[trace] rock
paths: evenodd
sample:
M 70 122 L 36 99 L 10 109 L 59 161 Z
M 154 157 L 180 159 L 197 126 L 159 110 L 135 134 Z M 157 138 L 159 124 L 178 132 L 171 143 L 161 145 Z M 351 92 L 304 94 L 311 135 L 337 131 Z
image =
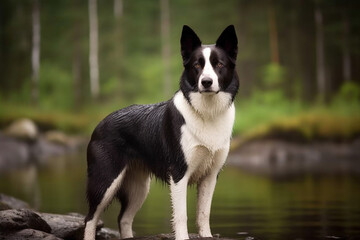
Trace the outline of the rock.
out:
M 96 240 L 101 240 L 116 239 L 120 239 L 120 235 L 118 231 L 116 230 L 111 229 L 107 228 L 101 228 L 97 233 Z
M 1 210 L 14 209 L 21 209 L 26 208 L 26 209 L 30 208 L 29 204 L 21 200 L 0 193 L 0 212 Z
M 80 149 L 80 147 L 85 146 L 85 141 L 78 139 L 75 137 L 69 137 L 68 141 L 66 144 L 65 142 L 61 143 L 55 141 L 51 141 L 45 137 L 44 136 L 40 136 L 36 142 L 31 146 L 31 155 L 40 165 L 47 164 L 50 158 L 62 156 L 73 153 Z
M 2 132 L 0 132 L 0 172 L 5 172 L 14 169 L 18 169 L 31 164 L 46 165 L 53 159 L 57 157 L 73 153 L 85 147 L 88 141 L 87 138 L 80 136 L 71 136 L 57 130 L 49 131 L 44 134 L 40 134 L 37 127 L 34 122 L 29 119 L 20 119 L 15 121 L 7 128 Z
M 38 230 L 49 233 L 51 232 L 51 228 L 39 215 L 32 211 L 27 209 L 12 209 L 10 210 L 6 210 L 0 211 L 0 229 L 7 232 L 25 229 L 29 228 L 32 229 Z
M 25 239 L 34 240 L 42 239 L 53 240 L 69 239 L 74 240 L 82 240 L 85 226 L 84 221 L 84 216 L 78 213 L 70 213 L 67 215 L 44 213 L 36 213 L 27 209 L 12 209 L 0 211 L 0 240 L 21 240 Z M 102 228 L 104 223 L 100 220 L 97 226 L 97 232 L 96 239 L 101 240 L 120 239 L 120 235 L 118 231 L 106 228 Z M 20 200 L 1 194 L 0 195 L 0 200 L 3 199 L 5 203 L 7 203 L 13 207 L 28 207 L 28 205 Z M 135 237 L 134 240 L 170 240 L 174 239 L 173 234 L 158 234 L 160 235 Z M 196 234 L 190 234 L 190 239 L 220 239 L 219 235 L 216 235 L 212 238 L 201 238 Z M 221 240 L 229 240 L 231 239 L 221 238 Z
M 244 144 L 230 154 L 227 163 L 231 164 L 252 172 L 274 176 L 284 176 L 298 174 L 305 172 L 326 173 L 350 172 L 356 174 L 360 173 L 360 158 L 360 151 L 358 150 L 360 146 L 360 139 L 349 143 L 324 142 L 302 143 L 290 142 L 273 139 L 264 139 L 262 140 L 255 140 Z
M 66 215 L 45 213 L 37 213 L 25 208 L 30 208 L 27 203 L 12 197 L 0 193 L 0 240 L 7 239 L 13 240 L 28 239 L 32 240 L 43 239 L 61 239 L 82 240 L 85 226 L 84 220 L 85 216 L 78 213 L 70 213 Z M 106 228 L 102 228 L 104 224 L 100 220 L 97 225 L 97 239 L 119 239 L 120 235 L 117 231 Z
M 32 120 L 25 118 L 23 119 L 15 120 L 15 121 L 11 123 L 9 127 L 5 129 L 4 133 L 9 136 L 25 140 L 33 140 L 37 138 L 38 134 L 38 129 L 36 125 Z
M 30 149 L 28 144 L 22 141 L 0 134 L 0 172 L 2 171 L 9 170 L 22 167 L 29 163 L 31 158 L 31 154 Z
M 85 141 L 79 139 L 66 146 L 66 145 L 61 144 L 49 141 L 43 136 L 39 136 L 36 140 L 32 141 L 26 141 L 14 138 L 4 135 L 0 133 L 0 172 L 8 171 L 14 169 L 18 169 L 27 165 L 37 163 L 35 164 L 44 165 L 48 164 L 53 157 L 57 157 L 62 156 L 73 153 L 81 147 L 85 145 Z
M 85 226 L 84 220 L 84 216 L 83 216 L 79 214 L 65 215 L 55 214 L 43 213 L 39 213 L 39 214 L 43 220 L 44 219 L 52 229 L 52 234 L 60 238 L 69 239 L 82 239 L 83 237 L 84 230 Z M 97 227 L 99 229 L 103 226 L 103 222 L 99 220 Z
M 84 219 L 85 217 L 85 216 L 79 213 L 75 212 L 71 212 L 66 214 L 69 216 L 78 217 Z
M 61 145 L 65 147 L 70 150 L 75 150 L 86 145 L 89 139 L 79 136 L 68 135 L 61 131 L 57 130 L 52 130 L 47 132 L 44 135 L 44 139 L 45 139 L 49 142 Z
M 61 156 L 64 155 L 69 152 L 67 148 L 65 146 L 51 142 L 47 141 L 45 138 L 41 137 L 32 145 L 31 150 L 31 154 L 38 164 L 42 165 L 46 164 L 51 157 Z
M 137 240 L 173 240 L 174 238 L 173 234 L 157 234 L 159 235 L 145 236 L 139 237 L 135 237 L 132 239 Z M 201 238 L 198 234 L 194 234 L 190 233 L 189 235 L 190 239 L 195 239 L 202 240 L 200 239 L 217 240 L 232 240 L 229 238 L 221 238 L 218 235 L 211 238 Z
M 51 142 L 52 142 L 67 146 L 71 140 L 71 138 L 64 133 L 60 131 L 56 130 L 52 130 L 47 132 L 44 134 L 45 139 Z
M 69 153 L 74 150 L 66 147 L 66 146 L 48 141 L 43 137 L 40 136 L 39 138 L 31 142 L 25 141 L 0 134 L 0 172 L 3 172 L 11 170 L 20 168 L 32 163 L 36 163 L 42 165 L 46 164 L 50 158 L 64 155 Z
M 0 230 L 0 240 L 22 240 L 26 239 L 37 240 L 62 240 L 51 234 L 37 230 L 31 229 L 26 229 L 22 230 L 13 232 L 1 232 Z

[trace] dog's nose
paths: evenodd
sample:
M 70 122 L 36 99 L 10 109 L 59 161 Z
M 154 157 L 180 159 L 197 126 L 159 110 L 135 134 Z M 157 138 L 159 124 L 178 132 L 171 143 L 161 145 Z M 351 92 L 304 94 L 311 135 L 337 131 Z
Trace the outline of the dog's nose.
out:
M 203 80 L 202 78 L 201 84 L 202 84 L 204 88 L 208 88 L 212 85 L 213 81 L 211 78 L 204 78 Z

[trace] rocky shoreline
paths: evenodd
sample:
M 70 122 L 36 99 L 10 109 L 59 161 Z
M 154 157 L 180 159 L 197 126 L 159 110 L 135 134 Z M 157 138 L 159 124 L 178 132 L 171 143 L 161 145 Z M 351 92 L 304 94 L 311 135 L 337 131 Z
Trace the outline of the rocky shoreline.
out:
M 38 240 L 42 239 L 51 240 L 82 240 L 85 226 L 84 221 L 84 216 L 78 213 L 61 214 L 43 213 L 32 210 L 29 205 L 21 200 L 2 194 L 0 194 L 0 240 L 21 240 L 25 239 L 30 240 Z M 104 222 L 100 221 L 97 225 L 97 231 L 96 240 L 101 240 L 120 239 L 120 236 L 117 230 L 102 227 Z M 135 237 L 136 240 L 169 240 L 174 239 L 173 234 L 157 234 L 159 235 Z M 190 239 L 202 239 L 196 234 L 190 234 Z M 232 240 L 227 238 L 221 238 L 218 236 L 205 239 L 213 239 Z
M 247 142 L 236 148 L 229 155 L 227 162 L 230 165 L 239 167 L 249 172 L 265 175 L 278 176 L 293 175 L 307 173 L 339 173 L 343 172 L 356 174 L 360 174 L 360 137 L 350 142 L 343 143 L 329 142 L 320 142 L 304 143 L 294 142 L 278 139 L 261 139 Z
M 55 130 L 44 132 L 40 132 L 34 122 L 29 119 L 20 119 L 10 124 L 9 126 L 0 132 L 0 172 L 4 172 L 23 167 L 31 164 L 40 165 L 45 165 L 52 158 L 78 152 L 80 149 L 85 147 L 88 139 L 84 137 L 67 135 L 63 132 Z
M 71 213 L 64 215 L 60 214 L 42 213 L 32 210 L 28 204 L 18 199 L 2 194 L 0 194 L 0 239 L 12 239 L 10 240 L 30 239 L 34 240 L 41 239 L 71 239 L 75 240 L 83 238 L 83 233 L 85 225 L 84 222 L 84 216 L 77 213 Z M 97 239 L 109 239 L 118 238 L 119 236 L 118 232 L 107 228 L 103 228 L 103 224 L 100 220 L 98 224 L 98 235 Z
M 246 142 L 242 142 L 240 137 L 232 140 L 232 148 L 228 160 L 228 164 L 237 166 L 249 171 L 264 174 L 290 174 L 303 171 L 318 171 L 327 170 L 332 168 L 337 171 L 343 169 L 354 171 L 360 168 L 355 164 L 360 164 L 360 138 L 356 138 L 351 141 L 343 143 L 339 142 L 296 142 L 285 139 L 278 138 L 272 139 L 259 139 Z M 44 132 L 40 132 L 34 122 L 29 119 L 19 119 L 0 132 L 0 173 L 17 169 L 30 165 L 41 166 L 46 165 L 52 158 L 79 152 L 85 148 L 88 141 L 88 137 L 72 136 L 56 130 Z M 325 162 L 326 168 L 323 168 Z

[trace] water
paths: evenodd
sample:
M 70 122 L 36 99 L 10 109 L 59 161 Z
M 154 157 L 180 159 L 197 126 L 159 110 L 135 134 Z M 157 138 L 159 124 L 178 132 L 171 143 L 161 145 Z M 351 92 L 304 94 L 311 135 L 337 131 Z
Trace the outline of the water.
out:
M 240 239 L 340 239 L 360 239 L 360 175 L 345 172 L 307 173 L 277 177 L 266 175 L 252 174 L 236 167 L 227 166 L 220 175 L 213 200 L 211 216 L 212 233 L 218 233 L 222 236 Z M 78 212 L 86 215 L 85 185 L 86 177 L 85 154 L 81 153 L 70 157 L 54 159 L 46 166 L 39 168 L 32 166 L 8 173 L 0 173 L 0 192 L 24 199 L 43 212 L 59 213 Z M 153 179 L 149 196 L 134 221 L 134 230 L 138 236 L 154 234 L 171 232 L 171 211 L 169 191 L 167 186 Z M 188 197 L 188 220 L 189 232 L 196 232 L 195 222 L 196 202 L 196 187 L 190 187 Z M 106 227 L 117 228 L 116 221 L 120 207 L 118 203 L 114 202 L 103 216 Z

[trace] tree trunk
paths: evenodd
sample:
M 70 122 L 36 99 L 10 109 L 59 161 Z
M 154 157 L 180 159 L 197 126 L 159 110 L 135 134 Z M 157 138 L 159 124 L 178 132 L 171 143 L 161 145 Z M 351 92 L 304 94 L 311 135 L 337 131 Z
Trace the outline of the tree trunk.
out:
M 82 66 L 81 62 L 82 54 L 81 42 L 82 30 L 82 22 L 80 17 L 76 13 L 74 20 L 72 36 L 73 44 L 72 66 L 73 82 L 74 109 L 77 110 L 80 108 L 83 102 L 82 87 Z M 74 12 L 78 12 L 81 6 L 80 4 L 81 4 L 79 0 L 74 0 L 73 3 Z
M 79 41 L 79 39 L 77 39 L 76 40 L 77 36 L 75 36 L 75 44 L 74 48 L 73 57 L 72 67 L 73 79 L 73 84 L 74 104 L 74 108 L 75 110 L 79 109 L 82 104 L 81 83 L 81 53 Z
M 40 11 L 39 0 L 33 0 L 32 17 L 32 54 L 31 58 L 32 68 L 32 74 L 31 95 L 31 99 L 34 105 L 38 103 L 39 95 L 39 80 L 40 58 Z
M 98 52 L 98 28 L 97 5 L 97 0 L 89 0 L 89 14 L 90 32 L 89 51 L 90 79 L 90 85 L 91 95 L 93 99 L 97 99 L 99 95 L 99 75 Z
M 299 23 L 299 19 L 297 9 L 300 9 L 301 2 L 293 1 L 291 6 L 290 31 L 290 57 L 291 65 L 290 63 L 291 68 L 289 69 L 291 72 L 291 76 L 287 82 L 286 80 L 287 90 L 287 96 L 291 99 L 297 99 L 301 97 L 301 91 L 298 87 L 300 83 L 298 79 L 303 75 L 300 70 L 301 66 L 300 59 L 301 54 L 299 50 L 300 42 L 299 37 L 300 39 L 299 33 L 300 31 L 298 21 Z
M 269 24 L 269 32 L 270 44 L 271 62 L 274 63 L 278 64 L 280 63 L 279 58 L 278 37 L 276 20 L 276 16 L 273 1 L 271 0 L 269 2 L 268 14 Z
M 160 0 L 161 10 L 161 31 L 162 51 L 162 55 L 164 70 L 164 77 L 163 75 L 164 83 L 164 95 L 165 97 L 169 97 L 171 93 L 171 86 L 170 65 L 171 58 L 170 53 L 170 17 L 169 4 L 169 0 Z
M 123 1 L 121 0 L 114 0 L 114 15 L 116 19 L 120 19 L 118 18 L 122 17 L 123 13 Z
M 344 12 L 343 21 L 343 42 L 342 46 L 343 56 L 343 77 L 344 81 L 351 81 L 352 78 L 351 73 L 351 61 L 349 43 L 349 37 L 350 33 L 349 26 L 349 20 L 346 14 Z
M 315 8 L 315 16 L 316 38 L 316 56 L 317 78 L 317 83 L 319 100 L 321 101 L 325 100 L 326 94 L 326 86 L 325 69 L 325 65 L 324 46 L 323 25 L 323 19 L 321 10 L 318 4 Z
M 252 88 L 254 84 L 253 85 L 252 67 L 248 66 L 252 63 L 246 58 L 242 57 L 245 53 L 242 52 L 249 46 L 248 40 L 249 36 L 248 31 L 249 25 L 247 21 L 248 17 L 248 5 L 243 1 L 237 1 L 238 14 L 239 18 L 238 26 L 237 30 L 238 38 L 238 49 L 243 49 L 243 51 L 239 51 L 237 68 L 238 76 L 239 76 L 240 86 L 242 86 L 242 91 L 239 91 L 239 95 L 243 97 L 250 97 Z
M 114 37 L 115 39 L 114 44 L 115 58 L 116 62 L 118 62 L 115 72 L 118 82 L 118 88 L 117 95 L 120 101 L 123 95 L 122 82 L 122 62 L 121 64 L 123 53 L 123 45 L 122 28 L 123 6 L 123 0 L 114 0 L 114 16 L 115 20 L 114 25 Z

